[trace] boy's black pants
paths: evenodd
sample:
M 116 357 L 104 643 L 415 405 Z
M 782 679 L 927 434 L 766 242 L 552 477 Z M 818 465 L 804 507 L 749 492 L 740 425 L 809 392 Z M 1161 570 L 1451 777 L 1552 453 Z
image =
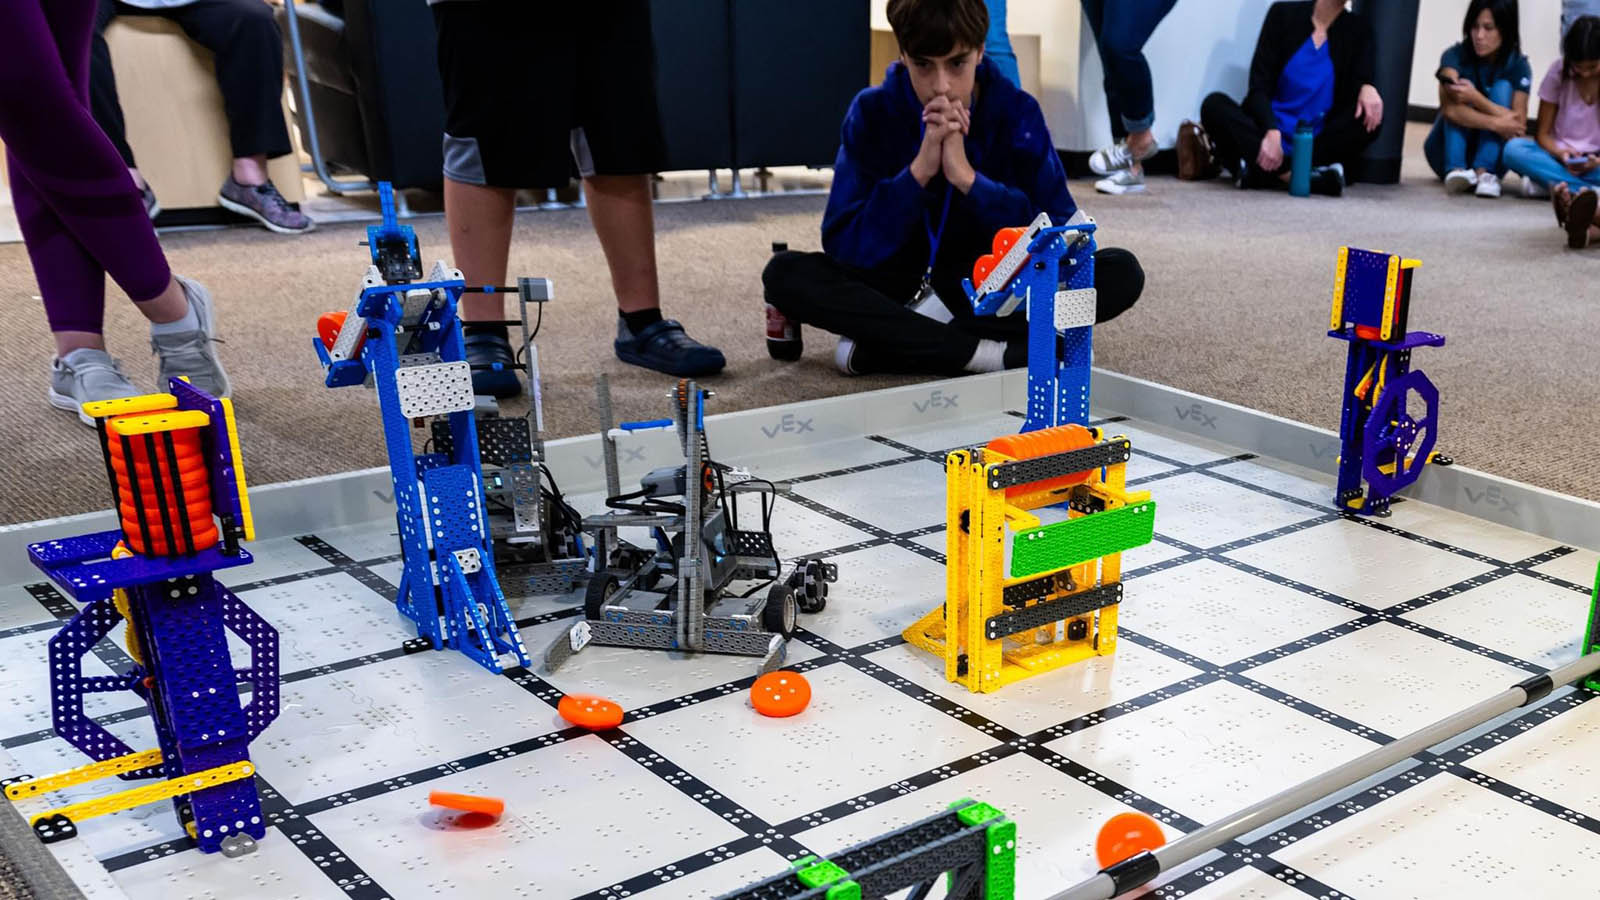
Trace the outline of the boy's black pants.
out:
M 821 328 L 855 341 L 858 354 L 870 356 L 877 371 L 913 374 L 961 375 L 983 338 L 1013 343 L 1027 341 L 1027 323 L 1021 308 L 1006 318 L 975 317 L 965 298 L 942 298 L 955 316 L 951 323 L 942 323 L 912 311 L 908 305 L 917 284 L 885 284 L 881 277 L 846 265 L 820 252 L 783 252 L 773 257 L 762 274 L 766 299 L 792 321 Z M 1106 322 L 1133 306 L 1142 291 L 1145 276 L 1135 256 L 1125 249 L 1109 248 L 1096 251 L 1097 322 Z

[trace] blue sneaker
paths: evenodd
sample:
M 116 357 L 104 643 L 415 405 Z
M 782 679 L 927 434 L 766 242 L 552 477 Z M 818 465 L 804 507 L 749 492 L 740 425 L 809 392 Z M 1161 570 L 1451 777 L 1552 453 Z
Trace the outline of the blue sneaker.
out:
M 516 397 L 522 393 L 523 387 L 515 365 L 515 358 L 507 337 L 492 331 L 465 335 L 464 340 L 466 361 L 472 366 L 472 381 L 474 394 L 490 396 L 501 399 Z
M 720 372 L 725 367 L 725 358 L 719 350 L 700 343 L 689 337 L 678 321 L 665 319 L 648 326 L 636 334 L 630 331 L 624 321 L 619 318 L 617 337 L 614 346 L 617 357 L 625 362 L 680 377 L 696 377 Z

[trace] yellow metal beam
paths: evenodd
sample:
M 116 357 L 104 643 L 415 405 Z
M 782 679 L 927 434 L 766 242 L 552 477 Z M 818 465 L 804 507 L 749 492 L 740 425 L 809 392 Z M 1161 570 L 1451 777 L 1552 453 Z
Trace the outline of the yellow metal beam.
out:
M 30 825 L 57 816 L 62 816 L 75 823 L 91 818 L 116 812 L 254 776 L 255 768 L 249 760 L 205 770 L 162 782 L 130 789 L 40 813 L 32 817 Z
M 108 759 L 40 778 L 9 784 L 5 791 L 7 798 L 14 801 L 56 791 L 154 765 L 158 765 L 164 760 L 159 748 Z

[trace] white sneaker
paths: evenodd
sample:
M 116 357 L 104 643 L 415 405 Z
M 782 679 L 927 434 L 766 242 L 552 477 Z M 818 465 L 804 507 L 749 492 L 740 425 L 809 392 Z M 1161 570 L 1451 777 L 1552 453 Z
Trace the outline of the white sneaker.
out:
M 1450 194 L 1460 194 L 1473 190 L 1477 183 L 1477 178 L 1473 171 L 1466 169 L 1457 169 L 1449 172 L 1444 179 L 1445 191 Z
M 1129 148 L 1125 138 L 1110 147 L 1102 148 L 1091 154 L 1088 163 L 1092 173 L 1104 176 L 1113 172 L 1127 169 L 1135 164 L 1151 157 L 1159 150 L 1153 141 L 1148 151 L 1136 157 Z
M 860 374 L 850 366 L 855 349 L 855 342 L 849 338 L 841 337 L 838 342 L 834 356 L 835 367 L 844 375 L 856 375 Z
M 159 358 L 159 384 L 164 390 L 174 376 L 186 376 L 193 386 L 215 398 L 227 397 L 231 392 L 230 382 L 214 348 L 216 323 L 214 303 L 207 289 L 197 281 L 177 276 L 186 298 L 198 321 L 198 329 L 171 334 L 151 334 L 151 349 Z
M 48 398 L 53 407 L 74 412 L 83 423 L 92 427 L 95 420 L 83 411 L 83 403 L 137 396 L 145 393 L 132 384 L 121 370 L 119 363 L 102 350 L 87 348 L 80 348 L 52 361 L 52 375 Z
M 1132 169 L 1124 169 L 1115 172 L 1095 182 L 1095 187 L 1098 192 L 1116 195 L 1145 192 L 1146 188 L 1142 171 L 1136 171 Z
M 1525 175 L 1520 178 L 1521 184 L 1520 193 L 1522 197 L 1530 199 L 1550 199 L 1550 191 L 1537 181 Z
M 1478 176 L 1475 191 L 1476 196 L 1483 198 L 1497 198 L 1501 196 L 1502 192 L 1499 178 L 1493 172 L 1484 172 Z

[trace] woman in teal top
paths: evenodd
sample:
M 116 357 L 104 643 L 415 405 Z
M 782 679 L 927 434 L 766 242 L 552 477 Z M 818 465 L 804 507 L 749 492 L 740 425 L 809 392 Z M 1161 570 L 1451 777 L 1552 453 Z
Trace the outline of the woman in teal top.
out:
M 1500 178 L 1506 171 L 1501 155 L 1506 141 L 1525 134 L 1532 67 L 1520 51 L 1518 0 L 1471 0 L 1463 24 L 1463 41 L 1444 51 L 1437 75 L 1440 82 L 1440 113 L 1423 147 L 1432 170 L 1443 179 L 1447 193 L 1475 192 L 1477 196 L 1489 198 L 1501 196 Z

